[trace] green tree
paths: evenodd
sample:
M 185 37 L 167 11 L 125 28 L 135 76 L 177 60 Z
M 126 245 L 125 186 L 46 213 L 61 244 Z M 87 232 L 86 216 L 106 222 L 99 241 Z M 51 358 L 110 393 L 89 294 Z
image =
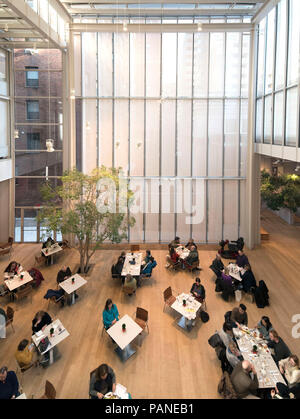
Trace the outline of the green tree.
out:
M 90 259 L 104 241 L 109 240 L 114 243 L 118 243 L 127 237 L 127 228 L 135 224 L 135 219 L 129 215 L 129 209 L 134 199 L 132 191 L 128 188 L 127 181 L 123 178 L 121 169 L 109 168 L 103 166 L 94 170 L 90 175 L 84 174 L 76 169 L 65 172 L 62 178 L 62 185 L 54 188 L 47 182 L 41 187 L 42 197 L 47 204 L 42 208 L 39 215 L 39 220 L 46 228 L 47 234 L 52 231 L 60 231 L 64 234 L 71 234 L 75 240 L 75 247 L 80 253 L 80 272 L 87 272 Z

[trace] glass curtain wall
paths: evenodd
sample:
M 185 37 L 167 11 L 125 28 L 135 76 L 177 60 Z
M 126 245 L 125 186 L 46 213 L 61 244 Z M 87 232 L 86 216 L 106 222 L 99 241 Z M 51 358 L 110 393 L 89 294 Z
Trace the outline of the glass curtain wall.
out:
M 131 211 L 136 220 L 136 225 L 128 230 L 128 241 L 133 242 L 168 242 L 177 234 L 183 241 L 192 237 L 198 242 L 217 242 L 223 238 L 234 239 L 244 232 L 240 230 L 246 174 L 248 96 L 249 47 L 250 33 L 117 33 L 83 33 L 74 35 L 75 57 L 75 80 L 77 135 L 77 167 L 86 172 L 100 165 L 121 167 L 131 182 L 131 186 L 136 192 L 136 202 Z
M 258 39 L 257 74 L 256 97 L 256 142 L 294 147 L 299 147 L 299 100 L 300 34 L 300 2 L 296 0 L 281 0 L 259 24 Z
M 8 53 L 0 48 L 0 159 L 5 159 L 10 157 L 10 99 L 9 86 Z
M 62 57 L 60 51 L 55 49 L 27 50 L 22 49 L 14 51 L 14 78 L 15 128 L 16 137 L 15 144 L 15 241 L 33 242 L 42 240 L 43 227 L 37 224 L 36 216 L 39 207 L 43 205 L 40 188 L 46 180 L 55 186 L 59 184 L 62 173 L 63 128 L 62 95 Z M 46 140 L 51 138 L 54 142 L 54 152 L 47 152 Z

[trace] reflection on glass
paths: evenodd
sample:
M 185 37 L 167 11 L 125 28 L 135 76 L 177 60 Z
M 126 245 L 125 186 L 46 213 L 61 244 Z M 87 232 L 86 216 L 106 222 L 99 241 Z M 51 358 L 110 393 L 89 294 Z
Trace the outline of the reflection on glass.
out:
M 42 198 L 40 189 L 43 184 L 45 184 L 46 180 L 39 178 L 16 178 L 15 183 L 15 206 L 37 206 L 41 205 L 45 203 Z M 61 179 L 49 179 L 49 183 L 52 187 L 61 186 Z M 57 205 L 61 204 L 58 200 Z
M 256 141 L 257 143 L 261 143 L 262 141 L 262 99 L 258 99 L 256 102 Z
M 9 134 L 8 121 L 8 110 L 9 102 L 4 100 L 0 100 L 0 159 L 5 158 L 9 156 L 9 137 L 8 132 Z
M 276 58 L 275 88 L 278 89 L 284 87 L 285 73 L 285 67 L 286 45 L 286 39 L 287 21 L 286 0 L 282 0 L 278 5 L 277 30 Z
M 265 18 L 260 22 L 259 27 L 259 31 L 258 52 L 258 59 L 257 80 L 257 96 L 261 96 L 263 94 L 264 88 L 264 74 L 265 52 L 265 38 L 266 22 L 266 18 Z
M 264 143 L 270 144 L 271 142 L 271 137 L 272 117 L 272 96 L 270 95 L 265 97 L 264 106 Z
M 287 90 L 286 116 L 286 138 L 285 145 L 290 146 L 296 146 L 297 124 L 298 97 L 298 88 L 294 88 Z
M 19 176 L 62 176 L 62 152 L 37 152 L 33 153 L 27 152 L 16 152 L 15 156 L 15 160 L 16 172 Z
M 274 144 L 279 145 L 283 145 L 283 116 L 284 112 L 283 105 L 284 104 L 283 99 L 283 92 L 282 92 L 275 94 L 274 113 Z
M 300 0 L 290 0 L 290 4 L 289 29 L 289 39 L 288 62 L 288 75 L 287 79 L 288 85 L 298 82 L 299 78 L 299 53 L 300 55 L 299 48 L 300 20 L 299 18 L 300 14 Z
M 275 30 L 275 26 L 276 8 L 273 8 L 271 12 L 268 15 L 268 24 L 267 39 L 266 64 L 265 89 L 265 93 L 269 93 L 272 91 L 273 87 L 274 60 L 274 48 Z

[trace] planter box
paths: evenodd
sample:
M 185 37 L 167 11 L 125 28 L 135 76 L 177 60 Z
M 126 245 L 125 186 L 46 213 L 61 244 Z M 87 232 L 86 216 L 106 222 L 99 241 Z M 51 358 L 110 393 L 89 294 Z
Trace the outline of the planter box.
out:
M 283 208 L 278 211 L 274 211 L 275 214 L 277 215 L 289 224 L 292 225 L 294 224 L 294 213 L 290 210 L 286 208 Z

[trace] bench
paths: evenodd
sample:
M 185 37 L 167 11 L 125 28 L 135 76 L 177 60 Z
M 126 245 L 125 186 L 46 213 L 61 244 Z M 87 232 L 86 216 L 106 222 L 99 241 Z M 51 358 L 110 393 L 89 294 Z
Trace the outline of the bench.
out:
M 262 227 L 261 226 L 260 231 L 261 240 L 269 240 L 269 236 L 270 236 L 268 232 Z

